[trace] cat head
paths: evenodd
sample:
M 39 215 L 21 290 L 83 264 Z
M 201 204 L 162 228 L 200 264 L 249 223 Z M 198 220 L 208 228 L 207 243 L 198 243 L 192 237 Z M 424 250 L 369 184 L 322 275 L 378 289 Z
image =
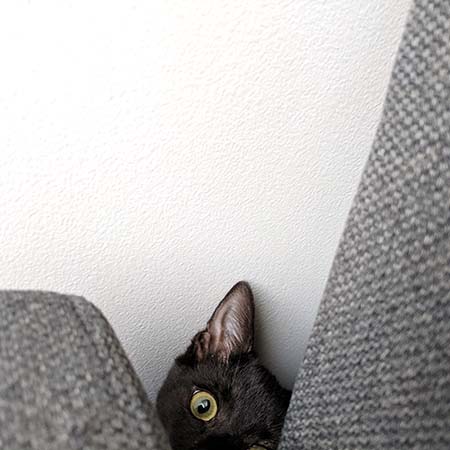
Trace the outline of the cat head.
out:
M 158 395 L 157 402 L 158 413 L 168 434 L 173 450 L 239 450 L 276 449 L 290 396 L 290 392 L 282 388 L 274 377 L 258 360 L 254 350 L 254 304 L 252 292 L 248 284 L 240 281 L 228 293 L 220 303 L 207 323 L 206 328 L 195 335 L 185 353 L 177 357 Z

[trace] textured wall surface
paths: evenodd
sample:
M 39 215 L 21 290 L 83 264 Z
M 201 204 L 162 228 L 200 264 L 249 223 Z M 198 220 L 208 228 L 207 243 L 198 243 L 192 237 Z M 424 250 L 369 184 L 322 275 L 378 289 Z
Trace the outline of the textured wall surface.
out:
M 224 1 L 192 2 L 159 0 L 151 2 L 40 2 L 19 0 L 0 4 L 0 288 L 47 289 L 83 295 L 99 306 L 110 320 L 152 397 L 175 354 L 183 349 L 191 335 L 204 324 L 215 305 L 236 280 L 247 279 L 255 289 L 258 312 L 258 342 L 262 357 L 288 387 L 294 380 L 359 177 L 373 139 L 396 50 L 405 20 L 410 0 L 354 0 Z

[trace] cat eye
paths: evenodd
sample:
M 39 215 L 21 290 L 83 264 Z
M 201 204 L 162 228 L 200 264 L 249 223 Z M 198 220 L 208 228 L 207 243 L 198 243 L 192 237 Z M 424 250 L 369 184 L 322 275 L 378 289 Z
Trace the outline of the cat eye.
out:
M 266 450 L 266 448 L 258 445 L 254 445 L 250 447 L 249 450 Z
M 193 393 L 190 403 L 190 409 L 193 416 L 198 419 L 207 422 L 213 419 L 217 415 L 218 409 L 217 403 L 215 399 L 209 392 L 203 391 L 198 391 Z

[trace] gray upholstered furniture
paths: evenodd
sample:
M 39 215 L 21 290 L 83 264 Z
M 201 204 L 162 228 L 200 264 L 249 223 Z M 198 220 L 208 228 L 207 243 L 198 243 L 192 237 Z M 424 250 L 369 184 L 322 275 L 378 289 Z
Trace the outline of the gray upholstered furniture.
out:
M 450 450 L 450 0 L 417 0 L 412 9 L 394 70 L 376 140 L 346 227 L 302 367 L 299 373 L 284 428 L 281 449 L 330 450 L 383 449 Z M 166 444 L 159 424 L 140 384 L 110 327 L 95 308 L 80 298 L 33 292 L 9 292 L 0 295 L 0 448 L 5 450 L 108 449 L 165 449 Z
M 85 450 L 164 449 L 168 448 L 153 408 L 110 326 L 95 307 L 82 298 L 42 292 L 13 291 L 0 293 L 0 450 Z
M 376 139 L 345 229 L 292 398 L 284 429 L 281 449 L 347 450 L 397 449 L 450 450 L 450 0 L 417 0 L 410 14 L 393 73 Z

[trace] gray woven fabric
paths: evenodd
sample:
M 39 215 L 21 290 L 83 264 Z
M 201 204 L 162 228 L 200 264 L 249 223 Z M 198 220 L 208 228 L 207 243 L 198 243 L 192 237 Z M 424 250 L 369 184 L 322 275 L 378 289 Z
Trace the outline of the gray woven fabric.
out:
M 281 449 L 348 450 L 373 449 L 450 450 L 450 0 L 421 0 L 414 3 L 398 55 L 377 136 L 346 226 L 295 388 L 283 431 Z
M 111 328 L 98 310 L 82 298 L 42 292 L 0 292 L 0 450 L 41 450 L 166 449 L 167 445 L 159 423 L 141 385 Z

